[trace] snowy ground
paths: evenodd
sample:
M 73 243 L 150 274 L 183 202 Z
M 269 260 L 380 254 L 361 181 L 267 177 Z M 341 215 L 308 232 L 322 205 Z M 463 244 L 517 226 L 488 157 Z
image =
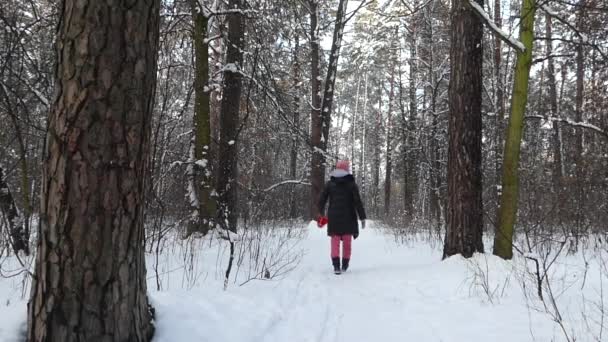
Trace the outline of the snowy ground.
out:
M 225 243 L 206 243 L 171 249 L 165 246 L 158 260 L 158 282 L 154 270 L 155 258 L 150 255 L 148 269 L 150 295 L 156 310 L 157 333 L 154 342 L 223 341 L 313 342 L 336 341 L 494 341 L 566 341 L 559 325 L 554 322 L 541 302 L 535 297 L 533 283 L 529 283 L 531 291 L 525 291 L 522 285 L 526 278 L 516 270 L 523 268 L 524 259 L 505 262 L 491 256 L 479 255 L 471 260 L 454 257 L 442 262 L 440 250 L 420 241 L 400 245 L 381 229 L 367 228 L 354 243 L 351 267 L 346 274 L 333 275 L 329 255 L 329 241 L 324 231 L 312 224 L 304 228 L 300 243 L 265 246 L 277 252 L 267 257 L 284 260 L 303 253 L 294 271 L 271 280 L 252 280 L 241 286 L 250 276 L 244 268 L 239 269 L 238 279 L 230 281 L 227 290 L 223 289 L 222 273 L 225 265 Z M 605 274 L 589 269 L 584 273 L 565 256 L 563 262 L 557 262 L 550 279 L 559 279 L 553 284 L 566 331 L 578 341 L 601 341 L 599 326 L 599 305 L 606 302 L 601 293 Z M 17 278 L 0 279 L 0 341 L 14 341 L 25 320 L 26 304 L 20 297 L 22 287 Z M 580 320 L 584 313 L 595 320 Z M 527 301 L 524 293 L 532 294 Z M 280 262 L 272 266 L 276 271 Z

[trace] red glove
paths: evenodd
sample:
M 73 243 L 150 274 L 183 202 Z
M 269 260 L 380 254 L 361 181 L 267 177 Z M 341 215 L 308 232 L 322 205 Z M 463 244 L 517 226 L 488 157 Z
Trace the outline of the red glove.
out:
M 328 218 L 325 216 L 319 216 L 317 219 L 317 224 L 320 229 L 328 223 Z

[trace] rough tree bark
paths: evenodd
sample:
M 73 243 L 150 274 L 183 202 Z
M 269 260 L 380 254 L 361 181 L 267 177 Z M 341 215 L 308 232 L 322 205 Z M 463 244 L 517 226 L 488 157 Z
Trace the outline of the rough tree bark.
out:
M 493 253 L 505 259 L 512 259 L 512 246 L 513 232 L 517 214 L 519 191 L 519 174 L 518 170 L 520 155 L 521 140 L 523 131 L 524 118 L 527 101 L 529 77 L 532 60 L 534 19 L 536 8 L 535 0 L 523 0 L 521 11 L 522 15 L 520 27 L 520 39 L 526 51 L 516 51 L 517 55 L 511 104 L 511 111 L 509 119 L 503 156 L 502 195 L 500 200 L 499 219 L 497 230 L 495 234 Z
M 191 11 L 194 24 L 193 33 L 193 38 L 195 58 L 195 69 L 194 86 L 195 96 L 193 121 L 194 135 L 193 140 L 194 148 L 191 168 L 193 172 L 191 176 L 191 183 L 188 191 L 193 192 L 190 197 L 190 203 L 193 213 L 188 223 L 186 237 L 195 232 L 206 234 L 214 227 L 217 208 L 212 167 L 213 164 L 210 159 L 211 138 L 210 109 L 209 68 L 209 47 L 206 41 L 209 17 L 198 1 L 190 0 Z
M 153 333 L 152 315 L 146 294 L 146 274 L 144 254 L 144 194 L 146 190 L 151 118 L 155 93 L 160 1 L 127 0 L 111 2 L 91 0 L 63 0 L 61 8 L 57 42 L 56 96 L 50 112 L 43 175 L 38 251 L 28 310 L 27 340 L 31 342 L 54 341 L 149 341 Z
M 470 257 L 476 252 L 483 252 L 482 231 L 483 224 L 482 219 L 482 175 L 481 171 L 482 151 L 481 147 L 482 129 L 481 103 L 482 97 L 482 58 L 483 54 L 482 41 L 483 30 L 482 23 L 465 0 L 452 0 L 451 49 L 450 53 L 451 63 L 451 76 L 449 86 L 449 114 L 448 180 L 447 229 L 443 254 L 444 258 L 456 254 L 461 254 L 465 257 Z
M 238 173 L 237 166 L 238 141 L 237 140 L 242 82 L 242 71 L 244 40 L 244 26 L 242 20 L 242 14 L 237 12 L 229 15 L 228 20 L 228 41 L 226 55 L 226 64 L 224 68 L 223 95 L 221 105 L 220 134 L 220 157 L 218 181 L 219 201 L 219 224 L 225 229 L 236 232 L 237 226 L 237 185 L 236 181 Z M 242 0 L 229 0 L 228 9 L 242 9 Z

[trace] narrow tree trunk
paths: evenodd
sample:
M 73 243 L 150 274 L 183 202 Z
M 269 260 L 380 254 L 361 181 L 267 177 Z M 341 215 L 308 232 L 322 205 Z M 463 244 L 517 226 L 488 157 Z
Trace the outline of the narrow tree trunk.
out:
M 49 116 L 46 157 L 44 161 L 38 251 L 28 310 L 27 341 L 149 341 L 153 333 L 152 316 L 146 294 L 146 274 L 144 252 L 144 197 L 147 181 L 150 129 L 155 91 L 160 1 L 121 1 L 111 4 L 104 1 L 82 0 L 63 0 L 58 28 L 56 80 L 57 94 Z
M 312 155 L 311 190 L 311 212 L 315 218 L 318 214 L 317 204 L 324 184 L 325 176 L 326 159 L 324 154 L 327 150 L 329 135 L 329 131 L 331 124 L 331 113 L 333 102 L 335 86 L 335 80 L 337 76 L 337 68 L 343 33 L 345 12 L 346 10 L 347 0 L 340 0 L 337 11 L 332 43 L 330 52 L 328 68 L 322 100 L 321 111 L 317 110 L 318 95 L 320 90 L 319 51 L 318 22 L 317 24 L 318 4 L 314 1 L 309 1 L 311 12 L 311 34 L 312 68 L 311 79 L 313 91 L 312 128 L 312 134 L 311 139 L 314 150 Z M 320 132 L 321 136 L 317 138 L 318 129 Z
M 220 134 L 220 164 L 218 180 L 219 202 L 219 224 L 225 229 L 236 232 L 237 228 L 237 181 L 238 172 L 237 168 L 238 146 L 237 140 L 242 82 L 242 71 L 244 40 L 244 27 L 241 13 L 233 13 L 228 16 L 228 40 L 226 56 L 226 64 L 224 68 L 223 95 L 221 105 Z M 230 0 L 227 7 L 232 10 L 242 9 L 242 0 Z
M 499 200 L 501 191 L 499 186 L 501 183 L 501 166 L 504 131 L 505 108 L 504 103 L 504 88 L 502 76 L 502 39 L 496 35 L 494 38 L 494 67 L 495 89 L 495 94 L 494 99 L 496 107 L 495 120 L 495 127 L 496 131 L 495 136 L 495 178 L 495 191 L 496 201 Z M 494 0 L 494 20 L 498 27 L 502 27 L 501 0 Z
M 194 232 L 198 232 L 204 235 L 213 228 L 217 209 L 214 187 L 214 181 L 212 169 L 213 164 L 210 159 L 211 137 L 210 112 L 209 67 L 209 50 L 208 43 L 204 40 L 207 38 L 208 18 L 199 5 L 198 1 L 190 0 L 191 11 L 194 24 L 193 36 L 195 59 L 195 70 L 194 85 L 195 95 L 193 123 L 194 131 L 194 154 L 191 161 L 194 173 L 192 178 L 194 182 L 191 190 L 195 192 L 190 201 L 193 212 L 189 222 L 186 236 L 190 236 Z
M 300 83 L 301 81 L 299 55 L 300 48 L 299 43 L 299 37 L 296 32 L 295 41 L 295 46 L 293 54 L 293 82 L 294 86 L 293 107 L 293 127 L 299 127 L 300 123 Z M 290 176 L 292 180 L 295 180 L 297 176 L 297 165 L 299 142 L 297 135 L 292 135 L 292 143 L 290 155 Z M 298 206 L 296 192 L 296 186 L 294 186 L 292 192 L 292 197 L 290 205 L 290 217 L 294 219 L 297 215 L 297 210 Z
M 410 102 L 409 115 L 407 122 L 407 150 L 406 173 L 404 181 L 404 209 L 408 217 L 413 217 L 414 197 L 417 187 L 417 149 L 415 136 L 417 115 L 418 115 L 417 86 L 416 84 L 418 75 L 417 62 L 417 29 L 416 16 L 414 16 L 412 26 L 411 24 L 410 43 L 409 74 L 409 98 Z M 416 0 L 413 6 L 417 6 Z
M 23 228 L 22 219 L 20 217 L 13 197 L 4 174 L 4 169 L 0 164 L 0 210 L 5 221 L 8 225 L 8 231 L 10 238 L 10 243 L 14 252 L 16 253 L 21 250 L 26 251 L 27 245 Z
M 384 198 L 384 214 L 388 217 L 390 213 L 391 198 L 392 176 L 392 115 L 394 99 L 394 75 L 395 67 L 393 63 L 389 81 L 390 85 L 389 95 L 388 102 L 389 100 L 388 106 L 386 130 L 386 164 L 385 175 Z
M 30 188 L 29 181 L 29 173 L 27 159 L 27 151 L 26 146 L 19 121 L 18 114 L 15 112 L 17 108 L 12 101 L 14 97 L 9 95 L 8 90 L 3 84 L 0 88 L 6 107 L 7 113 L 10 118 L 14 128 L 16 143 L 17 141 L 19 160 L 19 166 L 21 173 L 21 200 L 22 213 L 19 226 L 14 228 L 19 230 L 10 232 L 15 235 L 13 240 L 18 239 L 19 243 L 13 245 L 14 251 L 23 250 L 26 255 L 30 254 L 29 246 L 30 232 L 29 226 L 31 214 Z
M 557 87 L 555 75 L 555 68 L 554 61 L 552 56 L 553 52 L 552 39 L 552 18 L 548 13 L 545 17 L 546 24 L 547 50 L 546 48 L 547 66 L 547 72 L 549 88 L 550 116 L 554 118 L 558 117 Z M 564 174 L 561 140 L 561 129 L 557 120 L 553 121 L 553 147 L 554 161 L 553 172 L 554 178 L 553 182 L 555 186 L 559 188 Z
M 351 161 L 351 170 L 354 177 L 356 176 L 355 151 L 355 146 L 357 126 L 358 121 L 357 120 L 359 102 L 360 80 L 360 76 L 358 76 L 357 81 L 355 101 L 355 107 L 353 115 L 353 118 L 351 122 Z
M 336 19 L 329 59 L 328 69 L 325 83 L 322 106 L 322 142 L 321 140 L 323 152 L 327 150 L 329 135 L 329 130 L 331 126 L 331 114 L 334 96 L 335 84 L 335 80 L 337 76 L 337 72 L 338 62 L 341 46 L 345 21 L 345 14 L 348 1 L 346 0 L 340 0 L 336 15 Z M 325 163 L 325 157 L 321 163 Z
M 311 184 L 310 211 L 311 217 L 315 218 L 319 215 L 318 210 L 318 203 L 324 184 L 324 176 L 323 159 L 321 137 L 322 133 L 321 102 L 321 85 L 319 60 L 320 54 L 320 44 L 318 34 L 319 30 L 318 23 L 318 4 L 317 0 L 309 0 L 310 22 L 311 22 L 310 31 L 311 67 L 311 140 L 312 147 L 311 168 Z
M 481 101 L 482 95 L 482 39 L 483 33 L 481 21 L 465 0 L 453 0 L 451 34 L 451 75 L 449 87 L 450 111 L 449 126 L 448 167 L 448 185 L 447 230 L 444 248 L 444 258 L 456 254 L 461 254 L 465 257 L 470 257 L 476 252 L 483 252 L 482 231 L 483 223 L 482 188 L 482 175 L 481 171 L 482 153 L 481 145 L 482 131 Z
M 381 128 L 382 124 L 382 117 L 380 109 L 382 106 L 380 100 L 378 110 L 376 113 L 374 129 L 373 154 L 372 179 L 372 211 L 376 218 L 379 216 L 379 196 L 380 188 L 379 190 L 380 174 L 380 154 L 381 150 L 380 133 Z M 381 99 L 381 90 L 379 93 Z
M 576 85 L 575 108 L 575 118 L 577 122 L 583 122 L 584 87 L 585 77 L 584 47 L 582 43 L 576 45 Z M 582 160 L 584 135 L 584 130 L 581 128 L 577 128 L 575 136 L 575 160 L 577 165 L 576 168 L 577 172 L 581 167 L 580 163 Z M 586 0 L 580 0 L 579 4 L 580 8 L 577 14 L 577 29 L 584 34 L 586 33 L 585 26 L 585 12 Z
M 434 49 L 432 45 L 434 41 L 434 20 L 432 17 L 432 7 L 430 6 L 425 9 L 426 29 L 426 42 L 429 46 L 428 51 L 428 85 L 431 89 L 430 108 L 431 118 L 430 151 L 431 158 L 430 167 L 430 183 L 431 187 L 430 196 L 430 207 L 432 217 L 437 220 L 438 224 L 440 223 L 441 211 L 442 206 L 440 202 L 442 197 L 440 193 L 441 175 L 440 152 L 438 134 L 439 116 L 437 113 L 437 99 L 439 86 L 435 70 L 435 58 Z
M 367 174 L 366 155 L 368 127 L 367 124 L 368 112 L 367 114 L 368 94 L 368 83 L 369 79 L 367 74 L 365 75 L 364 90 L 364 98 L 363 109 L 361 115 L 361 120 L 363 124 L 360 157 L 360 175 L 361 183 L 360 185 L 362 202 L 365 206 L 367 203 Z
M 512 246 L 514 227 L 516 221 L 519 192 L 519 174 L 518 170 L 520 155 L 520 150 L 528 92 L 529 77 L 532 59 L 534 19 L 536 8 L 535 0 L 523 0 L 521 11 L 522 15 L 520 27 L 520 39 L 526 48 L 524 52 L 517 51 L 517 56 L 510 115 L 504 151 L 502 182 L 502 193 L 499 214 L 499 225 L 495 234 L 494 245 L 494 254 L 505 259 L 512 259 Z

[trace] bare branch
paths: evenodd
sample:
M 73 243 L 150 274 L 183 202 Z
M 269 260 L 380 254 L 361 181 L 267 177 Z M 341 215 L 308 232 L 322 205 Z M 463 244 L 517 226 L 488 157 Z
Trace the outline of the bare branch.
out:
M 470 6 L 474 9 L 477 14 L 487 27 L 500 39 L 508 45 L 514 49 L 522 53 L 525 51 L 525 46 L 521 42 L 514 38 L 509 34 L 501 29 L 496 24 L 489 16 L 482 7 L 473 0 L 469 0 L 468 2 Z

